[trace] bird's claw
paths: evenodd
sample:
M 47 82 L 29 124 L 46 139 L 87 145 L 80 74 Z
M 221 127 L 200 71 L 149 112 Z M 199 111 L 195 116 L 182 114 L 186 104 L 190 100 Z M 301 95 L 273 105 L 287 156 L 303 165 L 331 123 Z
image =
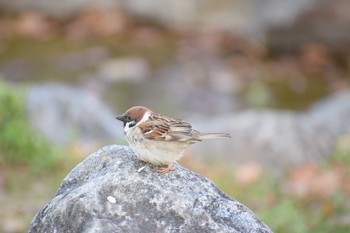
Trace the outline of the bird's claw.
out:
M 161 174 L 164 174 L 170 171 L 173 171 L 177 169 L 173 166 L 172 162 L 171 164 L 170 164 L 166 167 L 165 168 L 161 168 L 157 169 L 157 172 Z

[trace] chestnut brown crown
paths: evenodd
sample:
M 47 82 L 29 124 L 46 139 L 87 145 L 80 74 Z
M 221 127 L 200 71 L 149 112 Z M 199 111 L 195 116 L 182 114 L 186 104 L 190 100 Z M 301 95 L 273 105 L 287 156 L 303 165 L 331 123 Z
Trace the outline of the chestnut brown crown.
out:
M 135 121 L 133 122 L 138 123 L 143 117 L 146 112 L 152 112 L 151 110 L 145 107 L 141 106 L 134 106 L 129 109 L 122 115 L 116 117 L 116 119 L 120 120 L 120 121 L 124 122 L 124 126 L 127 122 Z

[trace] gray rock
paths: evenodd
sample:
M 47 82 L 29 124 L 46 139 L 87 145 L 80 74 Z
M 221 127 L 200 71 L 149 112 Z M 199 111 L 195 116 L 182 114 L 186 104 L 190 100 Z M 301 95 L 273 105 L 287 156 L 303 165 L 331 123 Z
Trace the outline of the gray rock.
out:
M 310 123 L 318 127 L 322 127 L 326 128 L 328 133 L 332 135 L 336 135 L 340 133 L 350 133 L 350 92 L 342 92 L 325 99 L 319 102 L 312 107 L 307 113 Z
M 232 134 L 232 139 L 229 143 L 225 140 L 218 140 L 202 143 L 194 147 L 194 154 L 200 158 L 211 159 L 215 154 L 215 159 L 219 158 L 224 159 L 226 163 L 237 164 L 244 162 L 253 162 L 258 163 L 264 167 L 270 172 L 279 174 L 291 168 L 313 161 L 319 162 L 333 155 L 337 138 L 345 134 L 350 135 L 350 93 L 340 93 L 321 101 L 309 110 L 304 112 L 296 112 L 265 110 L 248 110 L 233 114 L 228 114 L 214 119 L 190 120 L 190 122 L 197 122 L 196 128 L 204 132 L 224 132 Z
M 222 192 L 209 180 L 176 164 L 177 170 L 163 175 L 158 174 L 153 167 L 147 164 L 144 170 L 137 172 L 144 164 L 140 163 L 128 146 L 107 146 L 91 155 L 75 168 L 71 172 L 64 180 L 54 199 L 38 212 L 31 224 L 29 232 L 113 232 L 247 232 L 272 232 L 255 214 L 246 207 Z
M 30 120 L 34 128 L 40 133 L 53 143 L 61 146 L 69 144 L 74 140 L 86 144 L 90 143 L 95 144 L 107 142 L 112 142 L 118 140 L 123 140 L 124 136 L 120 126 L 116 122 L 114 116 L 115 114 L 94 96 L 88 92 L 78 88 L 68 87 L 63 85 L 53 84 L 46 84 L 48 85 L 35 86 L 30 89 L 27 98 L 27 108 Z

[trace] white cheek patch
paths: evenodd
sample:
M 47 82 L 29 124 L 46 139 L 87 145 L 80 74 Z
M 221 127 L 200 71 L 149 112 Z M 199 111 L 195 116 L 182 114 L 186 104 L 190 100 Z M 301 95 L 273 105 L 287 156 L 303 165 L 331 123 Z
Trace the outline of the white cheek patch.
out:
M 135 125 L 135 121 L 131 121 L 126 123 L 124 128 L 124 132 L 126 133 L 131 129 L 141 124 L 142 123 L 143 123 L 148 120 L 151 114 L 150 112 L 146 112 L 140 121 Z
M 135 124 L 135 122 L 133 121 L 130 122 L 127 122 L 124 128 L 124 132 L 126 133 L 128 131 L 132 128 L 136 126 L 135 125 L 132 127 L 129 126 Z
M 136 123 L 133 121 L 129 121 L 131 122 L 127 122 L 126 125 L 127 128 L 132 128 L 129 126 Z
M 137 126 L 142 123 L 143 123 L 148 120 L 151 114 L 149 113 L 151 112 L 146 112 L 142 118 L 136 125 Z
M 126 132 L 130 130 L 129 129 L 128 126 L 125 126 L 124 129 L 124 133 L 128 133 Z

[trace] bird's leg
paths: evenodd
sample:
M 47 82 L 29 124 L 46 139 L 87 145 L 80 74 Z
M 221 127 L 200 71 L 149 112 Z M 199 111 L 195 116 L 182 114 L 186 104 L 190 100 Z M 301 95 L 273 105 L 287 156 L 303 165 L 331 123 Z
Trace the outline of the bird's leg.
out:
M 173 166 L 173 163 L 170 163 L 167 167 L 163 168 L 161 168 L 157 169 L 157 172 L 161 174 L 164 174 L 170 171 L 173 171 L 177 169 Z

